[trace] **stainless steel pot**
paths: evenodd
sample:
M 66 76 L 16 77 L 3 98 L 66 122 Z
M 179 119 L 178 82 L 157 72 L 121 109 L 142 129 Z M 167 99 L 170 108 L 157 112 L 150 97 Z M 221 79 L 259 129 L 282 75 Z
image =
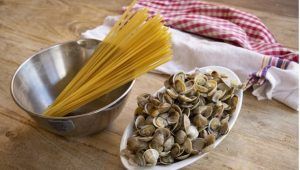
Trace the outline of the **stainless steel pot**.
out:
M 49 131 L 62 136 L 83 136 L 92 134 L 100 131 L 109 125 L 119 114 L 125 103 L 127 96 L 131 89 L 135 81 L 130 82 L 111 92 L 86 105 L 64 117 L 48 117 L 41 114 L 55 99 L 58 95 L 68 83 L 76 74 L 90 56 L 99 43 L 101 41 L 89 39 L 81 40 L 68 42 L 52 46 L 35 54 L 19 66 L 12 79 L 11 84 L 11 94 L 17 105 L 29 114 L 40 126 Z

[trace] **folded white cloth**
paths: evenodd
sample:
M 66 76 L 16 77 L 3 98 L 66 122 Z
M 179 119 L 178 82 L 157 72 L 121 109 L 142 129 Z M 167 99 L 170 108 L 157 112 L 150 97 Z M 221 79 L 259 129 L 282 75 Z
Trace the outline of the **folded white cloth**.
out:
M 169 28 L 172 36 L 173 60 L 155 69 L 157 73 L 172 74 L 180 70 L 187 71 L 194 69 L 196 67 L 200 67 L 212 65 L 227 67 L 235 72 L 243 82 L 248 80 L 249 74 L 257 72 L 260 68 L 264 57 L 262 54 L 221 42 L 217 42 L 203 37 L 190 34 Z M 258 98 L 258 100 L 267 99 L 271 99 L 273 98 L 283 103 L 296 110 L 299 108 L 299 95 L 298 93 L 299 89 L 298 85 L 299 77 L 299 65 L 291 61 L 286 70 L 271 66 L 266 75 L 266 82 L 260 86 L 254 86 L 254 90 L 252 94 Z M 109 16 L 104 21 L 103 25 L 87 31 L 81 34 L 85 38 L 89 38 L 103 40 L 110 30 L 110 29 L 117 20 L 119 16 Z

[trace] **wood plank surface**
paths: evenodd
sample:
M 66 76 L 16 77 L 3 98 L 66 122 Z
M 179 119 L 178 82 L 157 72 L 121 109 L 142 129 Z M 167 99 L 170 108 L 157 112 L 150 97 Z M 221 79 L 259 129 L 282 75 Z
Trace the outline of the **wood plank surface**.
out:
M 125 107 L 118 118 L 103 132 L 92 136 L 80 138 L 66 138 L 57 136 L 42 129 L 23 111 L 15 105 L 10 95 L 9 88 L 11 77 L 18 66 L 30 56 L 41 49 L 56 43 L 78 39 L 81 32 L 101 24 L 105 16 L 119 14 L 122 6 L 127 5 L 131 1 L 111 0 L 26 0 L 0 0 L 0 118 L 0 169 L 123 169 L 119 156 L 119 146 L 122 132 L 133 117 L 133 112 L 136 106 L 136 96 L 142 92 L 152 93 L 161 87 L 165 77 L 149 73 L 138 78 Z M 187 169 L 298 169 L 298 113 L 282 104 L 275 101 L 258 101 L 250 93 L 246 91 L 241 113 L 234 127 L 224 142 L 203 159 L 185 168 Z M 282 0 L 246 1 L 234 0 L 230 1 L 218 0 L 212 0 L 212 2 L 228 5 L 254 14 L 261 18 L 282 45 L 298 50 L 298 0 Z

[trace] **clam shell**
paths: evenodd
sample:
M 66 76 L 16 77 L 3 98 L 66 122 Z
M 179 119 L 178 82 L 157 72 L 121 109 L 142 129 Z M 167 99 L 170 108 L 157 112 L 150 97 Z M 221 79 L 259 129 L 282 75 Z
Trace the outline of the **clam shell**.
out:
M 175 158 L 177 160 L 183 160 L 189 157 L 190 155 L 190 153 L 184 155 L 182 155 Z
M 161 102 L 156 98 L 152 96 L 149 97 L 149 102 L 155 106 L 161 105 L 160 104 Z
M 207 147 L 208 146 L 214 143 L 216 138 L 215 139 L 215 135 L 213 134 L 209 134 L 205 137 L 205 142 Z
M 197 98 L 198 97 L 194 96 L 190 98 L 184 95 L 179 95 L 178 98 L 180 101 L 185 102 L 192 102 L 196 100 Z
M 195 72 L 191 74 L 189 73 L 186 74 L 186 79 L 190 80 L 194 80 L 194 79 L 196 75 L 196 72 L 195 74 L 196 70 Z
M 156 128 L 155 134 L 159 133 L 163 134 L 165 139 L 169 138 L 171 134 L 170 130 L 166 128 L 158 128 L 157 130 Z
M 189 117 L 191 112 L 190 110 L 192 110 L 188 108 L 184 108 L 182 112 L 184 112 L 182 113 L 188 116 L 186 117 Z
M 183 93 L 183 94 L 188 95 L 189 95 L 193 94 L 194 90 L 193 85 L 194 87 L 194 81 L 192 80 L 188 80 L 190 81 L 185 82 L 186 87 L 186 91 L 184 92 Z
M 224 83 L 218 83 L 217 88 L 218 89 L 226 92 L 230 90 L 230 87 L 228 86 Z
M 152 125 L 153 121 L 154 118 L 151 116 L 147 116 L 145 121 L 144 124 L 147 125 Z
M 176 124 L 173 126 L 172 131 L 176 131 L 180 129 L 182 125 L 183 119 L 183 117 L 181 116 Z
M 174 89 L 175 87 L 176 92 L 180 94 L 181 93 L 182 93 L 186 91 L 186 87 L 184 82 L 181 80 L 177 79 L 176 81 L 175 79 Z
M 160 157 L 159 162 L 164 165 L 166 165 L 170 164 L 174 162 L 174 158 L 170 155 L 166 155 L 168 156 Z
M 199 106 L 201 105 L 199 104 L 203 101 L 199 101 L 202 99 L 199 99 L 199 97 L 194 101 L 192 102 L 193 106 L 190 108 L 189 109 L 189 110 L 193 110 Z
M 155 117 L 153 120 L 153 124 L 154 126 L 159 128 L 163 128 L 167 126 L 168 126 L 168 124 L 167 120 L 161 117 Z
M 220 99 L 223 101 L 227 100 L 233 97 L 235 92 L 235 88 L 234 87 L 230 87 L 230 89 L 226 91 L 225 95 Z
M 160 113 L 158 109 L 151 109 L 149 113 L 149 115 L 153 117 L 157 117 Z
M 134 151 L 141 150 L 147 148 L 147 143 L 139 140 L 138 137 L 130 137 L 127 142 L 127 146 L 129 150 Z
M 186 132 L 188 131 L 186 130 L 190 127 L 191 123 L 189 117 L 187 115 L 183 114 L 183 127 Z
M 215 131 L 219 128 L 221 124 L 219 119 L 215 117 L 216 118 L 211 119 L 209 123 L 209 130 L 214 131 Z
M 156 165 L 157 161 L 159 157 L 159 155 L 158 151 L 157 151 L 154 149 L 149 149 L 145 151 L 143 155 L 144 158 L 146 163 L 152 165 Z
M 221 104 L 220 106 L 216 106 L 215 110 L 213 114 L 213 116 L 217 117 L 221 117 L 224 111 L 224 106 Z
M 212 97 L 212 101 L 215 102 L 219 101 L 225 94 L 226 93 L 221 90 L 217 90 L 213 95 Z
M 225 78 L 221 78 L 221 82 L 225 83 L 228 87 L 232 87 L 232 81 L 229 79 Z
M 200 151 L 203 149 L 206 143 L 204 138 L 196 138 L 196 139 L 192 141 L 192 144 L 193 150 Z
M 134 166 L 134 167 L 139 166 L 136 162 L 135 157 L 136 156 L 132 157 L 129 157 L 128 160 L 129 165 Z
M 219 133 L 222 135 L 223 135 L 227 134 L 229 130 L 229 126 L 228 122 L 224 122 L 226 123 L 222 123 L 220 127 Z
M 169 113 L 168 112 L 164 113 L 163 113 L 158 116 L 161 117 L 165 119 L 167 119 L 169 117 Z
M 235 95 L 234 95 L 229 103 L 229 105 L 230 105 L 232 109 L 231 108 L 231 113 L 234 111 L 237 105 L 238 101 L 238 97 Z
M 141 115 L 137 116 L 137 117 L 135 121 L 135 128 L 137 129 L 141 128 L 141 126 L 145 125 L 145 120 L 144 116 Z
M 164 144 L 163 147 L 164 145 L 164 151 L 170 151 L 171 150 L 173 145 L 174 145 L 175 141 L 174 137 L 172 136 L 171 136 L 168 138 L 167 139 Z
M 205 100 L 203 96 L 199 96 L 199 100 L 200 100 L 199 106 L 202 106 L 206 104 Z
M 163 146 L 151 141 L 149 144 L 149 148 L 152 149 L 154 149 L 158 151 L 159 152 L 163 152 L 163 148 L 164 150 Z
M 160 113 L 164 113 L 169 111 L 171 107 L 171 104 L 167 103 L 161 103 L 158 107 L 159 114 Z
M 139 107 L 138 106 L 135 110 L 135 116 L 136 116 L 144 114 L 144 112 L 143 108 Z
M 204 105 L 206 106 L 200 106 L 194 109 L 193 112 L 195 114 L 200 114 L 207 118 L 210 116 L 211 116 L 211 115 L 213 111 L 213 107 L 209 105 Z
M 154 110 L 154 106 L 150 103 L 149 102 L 144 105 L 144 110 L 146 114 L 149 114 L 150 113 L 153 108 Z
M 164 100 L 164 101 L 170 104 L 173 104 L 173 99 L 170 97 L 171 96 L 166 93 L 163 94 Z
M 151 142 L 156 144 L 159 145 L 163 145 L 164 143 L 164 135 L 160 133 L 156 133 L 153 137 L 152 141 Z
M 123 149 L 120 154 L 122 156 L 126 157 L 127 159 L 135 157 L 134 156 L 134 155 L 132 151 L 127 148 L 125 149 Z
M 180 131 L 177 131 L 175 135 L 175 139 L 176 143 L 181 144 L 183 144 L 187 137 L 186 133 L 182 130 L 178 130 Z
M 170 125 L 175 124 L 179 122 L 180 114 L 176 111 L 172 111 L 174 112 L 169 113 L 169 115 L 167 119 L 168 124 Z
M 209 74 L 214 78 L 220 78 L 221 77 L 219 73 L 218 72 L 214 70 L 215 71 L 213 71 Z
M 135 160 L 136 163 L 140 166 L 145 166 L 146 165 L 146 161 L 144 157 L 142 152 L 138 152 L 134 155 L 136 155 L 134 160 Z
M 165 88 L 171 88 L 172 86 L 172 85 L 169 80 L 165 80 L 164 83 Z
M 187 153 L 191 153 L 193 148 L 192 147 L 192 143 L 191 139 L 187 138 L 184 143 L 183 146 L 185 152 Z
M 196 127 L 194 126 L 189 126 L 186 131 L 186 133 L 189 139 L 190 138 L 192 140 L 196 139 L 199 135 L 199 133 Z
M 177 79 L 178 80 L 179 80 L 183 82 L 185 81 L 186 75 L 184 72 L 181 71 L 179 72 L 175 74 L 174 73 L 173 79 L 173 83 L 175 83 Z
M 203 127 L 203 129 L 199 131 L 199 137 L 203 138 L 207 138 L 206 137 L 208 134 L 207 129 L 206 131 Z
M 133 154 L 132 153 L 132 151 L 130 149 L 126 148 L 127 149 L 123 149 L 120 154 L 123 156 L 123 155 L 126 156 Z
M 146 137 L 138 137 L 139 140 L 143 142 L 148 142 L 152 140 L 153 138 L 153 136 L 150 136 Z
M 161 152 L 158 154 L 162 157 L 166 157 L 165 156 L 169 155 L 170 151 L 166 151 L 168 152 Z
M 194 90 L 201 93 L 206 93 L 210 90 L 204 86 L 195 84 L 194 86 Z
M 196 114 L 198 115 L 194 116 L 193 120 L 192 118 L 193 122 L 192 120 L 193 123 L 196 127 L 201 128 L 207 125 L 208 123 L 208 122 L 207 118 L 201 115 L 202 114 Z
M 190 110 L 193 106 L 193 104 L 184 102 L 185 103 L 180 104 L 180 107 L 185 108 L 189 108 Z
M 181 149 L 180 145 L 177 143 L 175 143 L 172 147 L 172 148 L 170 153 L 173 158 L 180 156 L 184 151 L 184 149 Z
M 207 87 L 209 91 L 207 95 L 210 96 L 214 95 L 217 90 L 217 82 L 214 80 L 208 80 L 206 83 L 206 87 Z
M 222 102 L 222 104 L 224 108 L 224 110 L 230 110 L 231 109 L 231 105 L 230 107 L 227 103 Z
M 194 85 L 203 86 L 206 84 L 207 78 L 204 74 L 200 73 L 196 74 L 198 75 L 195 75 L 194 81 Z
M 228 133 L 229 129 L 229 126 L 228 121 L 229 117 L 227 117 L 223 119 L 222 118 L 220 127 L 219 132 L 222 136 L 223 135 L 227 133 Z
M 179 113 L 181 115 L 182 115 L 182 111 L 180 107 L 178 105 L 174 104 L 171 106 L 172 108 L 173 109 Z
M 164 94 L 164 92 L 157 92 L 157 96 L 158 100 L 162 103 L 165 103 Z
M 208 105 L 207 104 L 205 111 L 201 114 L 204 116 L 208 118 L 209 117 L 210 117 L 213 111 L 213 107 Z
M 207 93 L 199 92 L 199 96 L 207 98 L 205 97 L 208 97 L 208 94 Z
M 155 131 L 155 127 L 152 125 L 145 125 L 141 127 L 138 132 L 139 132 L 140 135 L 145 137 L 146 136 L 151 136 Z
M 137 97 L 137 103 L 139 107 L 143 108 L 145 105 L 146 104 L 148 103 L 148 100 L 151 95 L 146 93 L 144 93 L 140 95 Z
M 166 93 L 173 99 L 177 99 L 178 97 L 178 93 L 172 88 L 168 89 L 166 89 Z

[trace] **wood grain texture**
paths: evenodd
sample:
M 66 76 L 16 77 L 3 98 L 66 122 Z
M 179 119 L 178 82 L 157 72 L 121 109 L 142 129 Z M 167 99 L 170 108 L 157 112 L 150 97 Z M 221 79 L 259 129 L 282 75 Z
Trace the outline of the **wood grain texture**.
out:
M 136 96 L 143 92 L 153 93 L 160 88 L 165 77 L 149 73 L 138 78 L 128 100 L 125 108 L 117 119 L 104 131 L 96 135 L 82 138 L 65 138 L 54 135 L 39 128 L 28 115 L 16 106 L 10 96 L 9 90 L 10 80 L 17 67 L 30 56 L 41 49 L 56 43 L 77 39 L 80 37 L 80 33 L 101 24 L 105 16 L 119 13 L 122 6 L 129 4 L 129 1 L 113 0 L 68 0 L 0 0 L 0 118 L 0 169 L 123 169 L 119 156 L 119 144 L 124 129 L 133 117 L 133 112 L 136 106 Z M 246 92 L 241 113 L 236 124 L 226 139 L 213 151 L 209 155 L 186 168 L 187 169 L 298 169 L 298 113 L 275 101 L 257 101 L 250 93 Z M 297 16 L 298 6 L 296 0 L 273 0 L 233 1 L 211 0 L 216 3 L 223 3 L 254 14 L 260 17 L 264 23 L 268 26 L 280 43 L 294 49 L 298 49 L 298 20 Z

